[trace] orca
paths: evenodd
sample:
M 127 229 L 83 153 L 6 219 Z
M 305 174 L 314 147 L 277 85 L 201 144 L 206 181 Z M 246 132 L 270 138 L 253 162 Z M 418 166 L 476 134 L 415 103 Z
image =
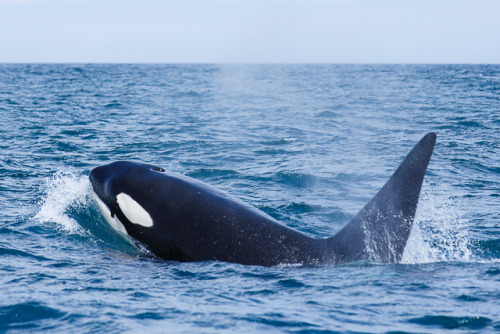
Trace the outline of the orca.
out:
M 105 218 L 114 229 L 130 236 L 150 249 L 153 254 L 166 260 L 181 261 L 210 261 L 215 260 L 250 265 L 273 266 L 283 264 L 303 264 L 307 265 L 338 264 L 361 261 L 384 263 L 396 263 L 400 261 L 412 227 L 422 184 L 436 141 L 436 134 L 431 132 L 424 136 L 410 152 L 388 181 L 348 224 L 332 237 L 321 239 L 311 237 L 281 224 L 270 216 L 243 202 L 202 182 L 186 176 L 167 172 L 162 168 L 148 164 L 126 161 L 119 161 L 95 168 L 90 173 L 89 178 L 99 206 Z

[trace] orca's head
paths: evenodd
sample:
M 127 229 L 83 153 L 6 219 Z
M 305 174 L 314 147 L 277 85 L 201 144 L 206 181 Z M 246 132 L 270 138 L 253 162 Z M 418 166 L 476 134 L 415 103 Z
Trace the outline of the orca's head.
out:
M 125 234 L 129 234 L 129 229 L 133 228 L 142 227 L 148 228 L 153 226 L 153 220 L 150 213 L 147 210 L 147 204 L 148 188 L 155 183 L 155 179 L 166 170 L 153 165 L 146 164 L 127 161 L 120 161 L 94 168 L 90 173 L 89 178 L 94 191 L 96 200 L 103 215 L 108 223 L 115 229 Z

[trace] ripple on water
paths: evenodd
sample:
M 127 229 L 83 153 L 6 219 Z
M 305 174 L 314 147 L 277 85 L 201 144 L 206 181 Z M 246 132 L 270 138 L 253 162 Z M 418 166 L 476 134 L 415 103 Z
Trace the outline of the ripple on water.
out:
M 480 298 L 474 297 L 476 296 L 466 295 L 465 294 L 457 297 L 456 299 L 460 301 L 471 302 L 482 301 L 482 299 Z
M 283 328 L 306 329 L 311 329 L 319 327 L 314 324 L 302 321 L 299 319 L 291 319 L 279 313 L 270 313 L 259 316 L 260 315 L 248 316 L 241 319 L 244 320 L 262 325 L 270 326 L 272 328 Z
M 160 320 L 165 318 L 165 316 L 159 313 L 155 312 L 140 312 L 142 313 L 135 314 L 133 317 L 133 318 L 141 320 Z
M 9 256 L 21 257 L 26 258 L 31 258 L 40 261 L 49 261 L 49 259 L 43 256 L 36 255 L 31 253 L 16 249 L 8 248 L 0 248 L 0 257 Z
M 194 178 L 225 178 L 223 179 L 238 177 L 240 174 L 236 171 L 232 170 L 212 169 L 198 169 L 190 171 L 189 171 L 185 173 L 185 175 Z
M 280 183 L 295 187 L 301 188 L 305 188 L 313 185 L 317 182 L 317 177 L 309 174 L 290 172 L 284 171 L 276 173 L 275 178 Z
M 447 329 L 468 329 L 466 330 L 482 329 L 486 327 L 491 323 L 491 319 L 485 317 L 475 316 L 454 317 L 452 316 L 435 316 L 427 315 L 422 317 L 410 319 L 408 322 L 430 327 L 437 327 Z
M 4 306 L 0 307 L 0 329 L 6 330 L 19 329 L 39 329 L 44 327 L 48 328 L 43 325 L 50 325 L 53 320 L 53 325 L 56 326 L 58 320 L 64 317 L 66 313 L 37 302 L 25 302 L 27 303 L 22 303 Z

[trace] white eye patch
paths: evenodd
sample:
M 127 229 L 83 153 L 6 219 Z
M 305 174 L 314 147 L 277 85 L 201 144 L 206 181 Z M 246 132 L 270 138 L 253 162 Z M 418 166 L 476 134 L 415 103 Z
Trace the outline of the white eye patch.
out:
M 129 221 L 135 224 L 141 225 L 145 227 L 149 227 L 153 226 L 153 221 L 151 217 L 147 211 L 138 203 L 134 199 L 128 195 L 124 193 L 117 194 L 117 202 L 121 210 L 126 217 Z
M 127 234 L 128 234 L 124 226 L 119 220 L 116 216 L 113 218 L 109 209 L 103 201 L 96 195 L 94 197 L 105 219 L 112 228 L 122 233 Z

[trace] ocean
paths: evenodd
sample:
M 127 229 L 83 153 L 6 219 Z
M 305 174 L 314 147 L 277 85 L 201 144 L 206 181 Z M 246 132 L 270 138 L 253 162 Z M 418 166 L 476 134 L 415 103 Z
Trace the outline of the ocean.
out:
M 258 65 L 4 64 L 0 66 L 0 332 L 83 333 L 387 333 L 500 332 L 500 65 Z M 413 228 L 401 264 L 363 263 L 317 266 L 283 265 L 272 267 L 248 266 L 215 261 L 182 263 L 160 260 L 110 228 L 100 214 L 92 196 L 88 175 L 93 168 L 120 159 L 146 162 L 201 180 L 254 206 L 292 228 L 321 239 L 332 235 L 341 229 L 385 183 L 419 139 L 430 131 L 437 132 L 437 143 L 425 179 Z

